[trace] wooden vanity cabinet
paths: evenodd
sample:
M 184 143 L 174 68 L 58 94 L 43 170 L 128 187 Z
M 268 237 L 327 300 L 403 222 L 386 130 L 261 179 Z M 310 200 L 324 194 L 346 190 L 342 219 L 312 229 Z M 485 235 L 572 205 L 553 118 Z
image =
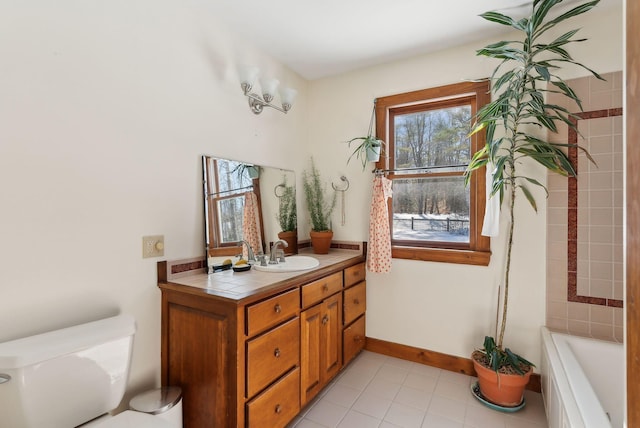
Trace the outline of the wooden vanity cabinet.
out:
M 366 300 L 366 274 L 364 262 L 344 269 L 344 280 L 343 327 L 342 337 L 343 343 L 343 364 L 347 364 L 364 348 L 365 342 L 365 322 Z
M 236 299 L 199 288 L 168 281 L 160 272 L 167 269 L 166 262 L 159 262 L 159 286 L 162 292 L 162 385 L 183 387 L 183 428 L 237 427 L 283 428 L 298 414 L 302 406 L 315 396 L 364 345 L 364 264 L 360 267 L 352 260 L 278 283 L 268 291 L 252 294 Z

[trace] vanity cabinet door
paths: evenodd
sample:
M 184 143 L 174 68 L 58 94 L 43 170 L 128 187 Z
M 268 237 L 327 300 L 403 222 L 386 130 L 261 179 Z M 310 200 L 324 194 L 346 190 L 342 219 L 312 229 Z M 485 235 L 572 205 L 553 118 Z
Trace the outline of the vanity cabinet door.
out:
M 341 321 L 342 297 L 341 293 L 337 293 L 318 304 L 302 312 L 300 317 L 301 321 L 301 354 L 300 358 L 301 370 L 301 405 L 303 406 L 307 403 L 336 375 L 342 366 L 342 336 Z
M 301 375 L 300 393 L 301 406 L 303 406 L 315 396 L 321 388 L 320 362 L 321 350 L 320 352 L 322 309 L 321 304 L 317 305 L 302 312 L 300 316 L 301 324 L 301 353 L 300 357 Z
M 342 294 L 339 293 L 323 301 L 322 333 L 321 342 L 324 348 L 321 360 L 323 364 L 322 369 L 322 381 L 323 385 L 333 378 L 338 372 L 342 366 L 342 325 L 341 320 L 342 310 Z

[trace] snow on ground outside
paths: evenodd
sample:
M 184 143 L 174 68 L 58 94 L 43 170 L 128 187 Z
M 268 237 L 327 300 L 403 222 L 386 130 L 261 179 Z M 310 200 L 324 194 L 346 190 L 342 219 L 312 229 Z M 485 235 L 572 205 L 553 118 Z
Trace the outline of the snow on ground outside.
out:
M 393 239 L 404 240 L 421 240 L 436 241 L 459 242 L 469 242 L 468 217 L 464 217 L 453 214 L 420 214 L 394 213 L 393 218 Z M 447 218 L 454 220 L 464 220 L 467 222 L 463 230 L 458 231 L 434 230 L 426 229 L 428 224 L 435 226 L 439 224 L 445 227 Z M 415 218 L 414 224 L 415 230 L 411 230 L 411 219 Z M 441 222 L 429 222 L 424 220 L 446 220 Z M 454 224 L 459 222 L 451 222 Z

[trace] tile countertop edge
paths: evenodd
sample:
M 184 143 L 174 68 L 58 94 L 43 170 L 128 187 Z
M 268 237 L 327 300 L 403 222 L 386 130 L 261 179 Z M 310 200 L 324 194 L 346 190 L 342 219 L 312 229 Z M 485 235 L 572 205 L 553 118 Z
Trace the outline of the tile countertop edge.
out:
M 159 280 L 158 285 L 162 290 L 169 290 L 207 297 L 211 297 L 241 303 L 248 303 L 259 300 L 266 294 L 271 294 L 310 282 L 359 263 L 366 261 L 362 251 L 353 250 L 333 249 L 326 255 L 318 255 L 311 252 L 301 251 L 299 255 L 307 255 L 318 259 L 320 263 L 318 267 L 303 271 L 286 272 L 280 273 L 262 272 L 252 269 L 246 272 L 234 272 L 230 270 L 212 274 L 196 273 L 164 282 Z

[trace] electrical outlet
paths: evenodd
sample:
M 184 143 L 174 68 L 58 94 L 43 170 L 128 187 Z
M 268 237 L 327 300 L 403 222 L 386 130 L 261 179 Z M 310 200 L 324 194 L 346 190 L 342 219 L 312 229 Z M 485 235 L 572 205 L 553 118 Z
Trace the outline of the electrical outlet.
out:
M 164 235 L 156 235 L 154 236 L 145 236 L 142 238 L 143 244 L 143 258 L 160 257 L 164 256 Z

